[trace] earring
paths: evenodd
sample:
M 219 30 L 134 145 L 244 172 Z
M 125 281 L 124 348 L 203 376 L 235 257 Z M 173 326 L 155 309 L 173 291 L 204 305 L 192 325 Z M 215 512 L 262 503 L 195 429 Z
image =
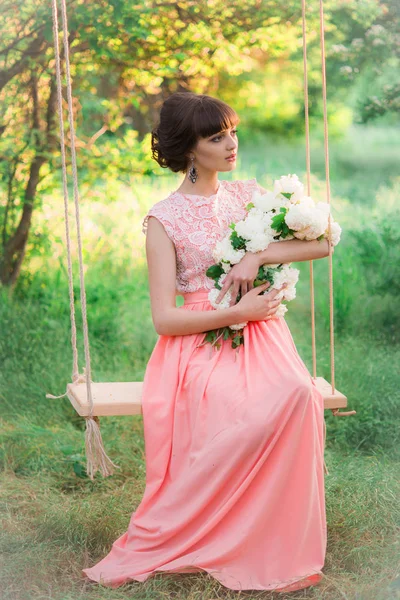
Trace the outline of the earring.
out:
M 198 172 L 196 168 L 194 166 L 194 157 L 192 156 L 191 158 L 192 164 L 189 170 L 188 177 L 192 183 L 195 183 L 198 177 Z

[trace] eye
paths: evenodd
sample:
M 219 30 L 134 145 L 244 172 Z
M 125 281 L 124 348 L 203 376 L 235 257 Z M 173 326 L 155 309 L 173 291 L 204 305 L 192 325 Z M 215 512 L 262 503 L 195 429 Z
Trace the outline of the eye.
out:
M 218 136 L 214 138 L 213 137 L 211 141 L 213 142 L 218 140 L 223 136 L 219 135 Z M 232 130 L 232 133 L 236 135 L 238 131 L 237 127 L 236 129 Z

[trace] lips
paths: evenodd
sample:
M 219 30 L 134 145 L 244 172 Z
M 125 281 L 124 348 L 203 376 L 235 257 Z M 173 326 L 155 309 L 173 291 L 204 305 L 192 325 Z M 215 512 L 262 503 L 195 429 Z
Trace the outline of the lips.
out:
M 226 159 L 229 160 L 227 159 L 231 159 L 235 157 L 236 157 L 236 153 L 233 153 L 233 154 L 227 157 Z

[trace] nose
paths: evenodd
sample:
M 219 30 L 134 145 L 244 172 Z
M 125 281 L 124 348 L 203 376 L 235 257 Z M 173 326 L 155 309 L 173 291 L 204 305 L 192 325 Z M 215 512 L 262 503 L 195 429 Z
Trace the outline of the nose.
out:
M 229 136 L 227 145 L 229 150 L 233 150 L 238 147 L 238 140 L 231 136 Z M 233 145 L 232 143 L 233 141 Z

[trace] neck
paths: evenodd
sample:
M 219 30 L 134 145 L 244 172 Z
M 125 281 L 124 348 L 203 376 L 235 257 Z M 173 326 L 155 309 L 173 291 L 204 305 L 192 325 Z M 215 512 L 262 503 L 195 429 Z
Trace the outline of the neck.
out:
M 198 178 L 195 183 L 191 182 L 188 177 L 188 172 L 186 175 L 180 186 L 177 191 L 183 193 L 199 195 L 206 196 L 211 196 L 215 194 L 219 186 L 218 171 L 214 171 L 210 173 L 199 173 Z

